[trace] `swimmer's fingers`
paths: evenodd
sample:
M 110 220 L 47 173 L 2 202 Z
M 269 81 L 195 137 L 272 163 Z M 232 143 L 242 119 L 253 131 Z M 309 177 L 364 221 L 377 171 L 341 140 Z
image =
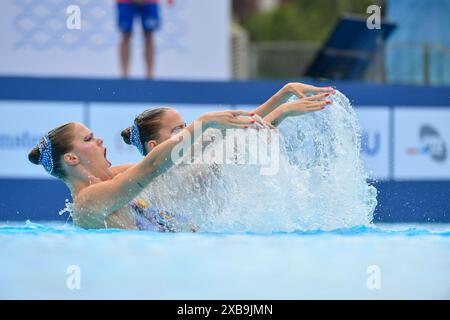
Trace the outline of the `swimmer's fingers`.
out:
M 331 93 L 337 91 L 332 87 L 319 87 L 313 86 L 311 85 L 309 89 L 308 87 L 309 91 L 310 91 L 317 94 L 320 93 Z
M 308 112 L 312 112 L 319 111 L 325 109 L 325 106 L 321 105 L 323 106 L 317 106 L 308 108 L 307 111 Z
M 314 95 L 324 93 L 334 93 L 335 89 L 331 87 L 318 87 L 298 82 L 299 83 L 289 83 L 284 86 L 282 90 L 282 92 L 288 92 L 293 93 L 299 97 L 300 98 L 305 98 L 310 94 Z
M 326 100 L 328 101 L 322 101 L 311 103 L 305 104 L 306 109 L 309 111 L 312 109 L 320 108 L 322 109 L 327 105 L 331 104 L 333 102 Z
M 249 112 L 241 110 L 232 110 L 228 111 L 235 117 L 240 116 L 248 116 L 250 117 L 255 115 L 255 113 L 251 112 Z
M 291 106 L 291 108 L 298 110 L 307 110 L 311 108 L 323 106 L 333 103 L 329 100 L 322 100 L 318 101 L 312 100 L 307 100 L 301 99 L 303 100 L 299 100 L 287 103 L 287 105 Z
M 322 103 L 318 104 L 310 105 L 311 106 L 306 106 L 303 110 L 304 113 L 314 112 L 315 111 L 319 111 L 325 109 L 326 104 Z
M 228 119 L 228 123 L 230 127 L 235 128 L 249 128 L 249 126 L 254 124 L 256 122 L 254 119 L 246 117 L 235 117 L 237 118 L 232 118 Z
M 308 90 L 308 96 L 302 99 L 303 100 L 319 100 L 329 96 L 335 93 L 335 89 L 331 88 L 332 89 L 325 88 L 321 88 L 313 87 L 316 89 L 312 89 Z
M 265 122 L 259 122 L 254 119 L 250 118 L 237 118 L 233 119 L 228 120 L 235 126 L 239 128 L 247 128 L 258 129 L 262 129 L 267 127 L 274 128 L 273 125 L 269 124 Z
M 248 124 L 253 124 L 257 121 L 256 120 L 248 117 L 238 117 L 234 118 L 230 118 L 229 121 L 232 123 L 236 124 L 240 124 L 245 125 L 245 124 L 250 125 Z
M 231 123 L 231 121 L 228 126 L 228 128 L 235 129 L 245 129 L 252 128 L 247 124 Z
M 259 116 L 257 115 L 255 115 L 255 116 L 251 118 L 245 117 L 239 117 L 237 118 L 243 120 L 243 123 L 250 125 L 251 125 L 255 128 L 260 129 L 268 128 L 275 129 L 276 127 L 272 125 L 273 124 L 267 122 Z M 240 122 L 236 124 L 243 124 Z
M 201 116 L 200 120 L 206 123 L 207 126 L 211 128 L 222 129 L 230 128 L 239 127 L 247 125 L 248 126 L 247 122 L 251 123 L 252 118 L 244 117 L 239 117 L 236 115 L 249 115 L 253 113 L 237 110 L 227 110 L 229 111 L 211 112 L 207 113 Z
M 252 118 L 254 122 L 251 122 L 258 128 L 265 128 L 269 126 L 270 127 L 267 122 L 266 122 L 258 115 L 256 115 L 252 117 Z
M 325 98 L 330 96 L 332 94 L 330 93 L 320 93 L 322 94 L 317 94 L 312 96 L 306 97 L 301 100 L 306 101 L 320 101 L 321 99 L 325 99 Z
M 239 128 L 246 128 L 263 129 L 268 127 L 271 129 L 276 129 L 276 127 L 272 125 L 272 124 L 265 121 L 261 118 L 258 116 L 254 118 L 240 117 L 228 120 L 233 124 L 233 125 Z

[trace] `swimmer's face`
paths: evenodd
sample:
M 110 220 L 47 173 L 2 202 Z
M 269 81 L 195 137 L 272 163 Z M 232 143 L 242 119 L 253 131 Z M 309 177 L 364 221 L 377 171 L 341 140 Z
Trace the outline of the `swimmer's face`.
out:
M 158 144 L 163 142 L 169 139 L 178 132 L 186 127 L 186 123 L 185 123 L 183 118 L 180 113 L 173 109 L 170 109 L 165 111 L 161 117 L 160 122 L 160 129 L 158 133 L 159 138 L 157 141 L 153 140 L 147 142 L 146 145 L 147 153 Z
M 171 137 L 186 127 L 186 123 L 185 123 L 183 118 L 180 113 L 173 109 L 165 111 L 161 119 L 161 127 L 159 133 L 160 142 L 166 141 Z
M 103 140 L 100 138 L 95 136 L 93 132 L 81 123 L 75 123 L 74 133 L 73 148 L 72 152 L 73 158 L 67 157 L 64 155 L 66 162 L 70 165 L 80 165 L 86 169 L 90 173 L 102 180 L 108 180 L 113 176 L 109 168 L 111 164 L 106 157 L 106 149 L 103 145 Z

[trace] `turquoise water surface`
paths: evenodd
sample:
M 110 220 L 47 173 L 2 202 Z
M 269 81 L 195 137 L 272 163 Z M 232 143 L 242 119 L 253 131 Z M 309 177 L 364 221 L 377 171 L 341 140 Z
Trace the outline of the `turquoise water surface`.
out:
M 301 231 L 286 233 L 257 234 L 253 233 L 165 233 L 113 230 L 86 231 L 69 225 L 27 223 L 19 225 L 4 225 L 0 227 L 0 299 L 230 299 L 397 299 L 450 299 L 450 225 L 386 225 L 374 227 L 357 227 L 327 231 Z M 74 273 L 76 269 L 78 287 L 69 285 Z
M 191 223 L 198 227 L 199 233 L 159 233 L 147 231 L 97 230 L 89 231 L 67 225 L 26 223 L 0 226 L 0 299 L 297 299 L 450 299 L 450 225 L 372 225 L 373 214 L 377 204 L 377 190 L 369 182 L 360 157 L 360 132 L 359 123 L 350 102 L 342 93 L 337 92 L 329 98 L 333 103 L 323 111 L 288 119 L 279 127 L 279 132 L 255 142 L 264 149 L 270 146 L 275 156 L 270 162 L 276 170 L 269 175 L 259 171 L 265 165 L 239 164 L 236 159 L 246 159 L 248 146 L 226 155 L 233 161 L 212 167 L 221 148 L 219 130 L 210 132 L 211 146 L 205 152 L 206 163 L 176 166 L 150 183 L 140 196 L 149 203 L 157 203 L 176 215 L 174 221 L 181 221 L 179 230 L 191 229 Z M 251 141 L 252 132 L 243 130 L 240 135 Z M 70 210 L 70 202 L 60 214 Z M 225 139 L 234 139 L 233 135 L 226 135 Z

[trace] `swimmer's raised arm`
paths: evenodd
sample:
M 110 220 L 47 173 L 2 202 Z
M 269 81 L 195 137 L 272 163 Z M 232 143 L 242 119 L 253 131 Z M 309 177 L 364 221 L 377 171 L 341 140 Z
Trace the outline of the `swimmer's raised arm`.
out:
M 323 100 L 332 93 L 324 93 L 289 102 L 283 104 L 274 110 L 263 119 L 274 126 L 278 126 L 282 121 L 288 117 L 293 116 L 297 116 L 312 112 L 323 110 L 327 104 L 331 104 L 331 101 L 327 100 Z
M 297 82 L 298 83 L 289 83 L 284 86 L 276 93 L 263 104 L 253 111 L 255 113 L 264 118 L 282 104 L 290 95 L 294 94 L 301 98 L 305 98 L 310 93 L 315 95 L 325 93 L 331 93 L 335 90 L 331 87 L 318 87 L 310 85 Z
M 74 207 L 75 219 L 79 219 L 86 214 L 93 218 L 92 215 L 105 217 L 123 207 L 134 198 L 155 178 L 169 169 L 173 164 L 171 153 L 180 141 L 190 141 L 187 143 L 192 144 L 192 137 L 194 133 L 194 128 L 200 127 L 203 131 L 209 128 L 246 128 L 248 120 L 242 119 L 238 116 L 245 115 L 250 115 L 250 113 L 245 111 L 233 110 L 234 111 L 213 112 L 205 114 L 193 123 L 181 131 L 171 139 L 165 141 L 155 147 L 146 155 L 142 161 L 130 167 L 110 180 L 99 182 L 91 185 L 81 190 L 74 199 Z

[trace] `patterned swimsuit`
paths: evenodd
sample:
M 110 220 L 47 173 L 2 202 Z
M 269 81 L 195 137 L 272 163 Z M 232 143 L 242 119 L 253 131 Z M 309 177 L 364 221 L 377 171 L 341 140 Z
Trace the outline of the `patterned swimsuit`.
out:
M 137 226 L 139 230 L 144 230 L 166 232 L 175 232 L 174 222 L 172 214 L 163 208 L 156 206 L 152 206 L 147 202 L 141 198 L 136 198 L 130 202 L 130 206 L 132 210 L 136 226 Z

